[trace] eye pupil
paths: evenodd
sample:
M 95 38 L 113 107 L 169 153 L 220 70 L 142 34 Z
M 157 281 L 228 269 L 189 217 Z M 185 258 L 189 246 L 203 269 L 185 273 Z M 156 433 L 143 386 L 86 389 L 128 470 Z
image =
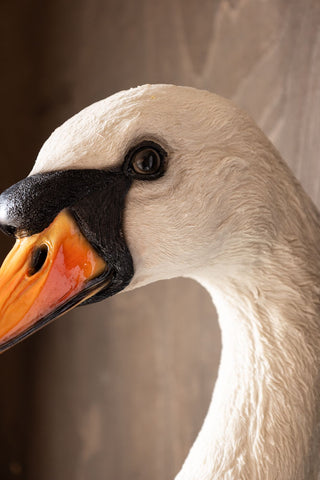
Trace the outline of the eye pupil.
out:
M 157 165 L 157 159 L 152 151 L 144 151 L 146 152 L 142 152 L 141 158 L 138 158 L 136 163 L 139 169 L 146 172 L 152 171 Z
M 135 153 L 132 162 L 132 166 L 135 172 L 139 174 L 153 174 L 157 172 L 161 164 L 161 160 L 159 154 L 154 150 L 150 148 L 145 148 Z

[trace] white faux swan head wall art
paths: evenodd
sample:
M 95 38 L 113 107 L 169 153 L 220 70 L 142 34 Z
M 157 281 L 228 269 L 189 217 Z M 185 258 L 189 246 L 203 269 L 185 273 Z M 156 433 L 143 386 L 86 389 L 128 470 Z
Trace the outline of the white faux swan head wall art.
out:
M 320 456 L 320 218 L 316 209 L 273 146 L 249 117 L 228 101 L 205 91 L 169 85 L 147 85 L 118 93 L 87 108 L 69 120 L 54 132 L 42 148 L 30 176 L 5 191 L 0 197 L 0 220 L 2 230 L 17 237 L 16 243 L 3 265 L 0 278 L 0 338 L 2 351 L 80 303 L 98 301 L 118 292 L 131 290 L 157 280 L 181 276 L 195 278 L 209 291 L 218 311 L 223 343 L 220 369 L 211 404 L 203 426 L 176 480 L 317 480 Z

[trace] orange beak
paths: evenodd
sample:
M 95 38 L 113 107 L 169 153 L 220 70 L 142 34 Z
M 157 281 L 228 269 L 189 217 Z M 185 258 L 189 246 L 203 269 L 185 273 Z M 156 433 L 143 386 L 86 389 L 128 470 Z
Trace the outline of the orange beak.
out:
M 81 233 L 72 217 L 64 209 L 43 232 L 28 237 L 17 239 L 13 248 L 5 260 L 0 270 L 0 351 L 4 350 L 26 337 L 52 320 L 78 305 L 105 288 L 109 281 L 105 274 L 108 267 Z

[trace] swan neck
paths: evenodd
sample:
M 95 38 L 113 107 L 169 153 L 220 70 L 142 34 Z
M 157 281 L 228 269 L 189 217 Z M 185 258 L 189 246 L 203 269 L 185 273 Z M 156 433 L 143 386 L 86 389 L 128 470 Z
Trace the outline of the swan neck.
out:
M 316 480 L 319 471 L 320 433 L 320 388 L 319 384 L 320 356 L 319 294 L 307 285 L 305 291 L 294 282 L 284 282 L 282 276 L 261 276 L 261 283 L 257 272 L 252 286 L 244 281 L 241 285 L 232 280 L 219 287 L 207 277 L 198 280 L 208 290 L 217 309 L 222 336 L 222 351 L 219 372 L 211 404 L 205 422 L 177 480 L 223 480 L 232 479 L 243 480 L 253 479 L 274 480 L 279 478 L 280 471 L 282 480 Z

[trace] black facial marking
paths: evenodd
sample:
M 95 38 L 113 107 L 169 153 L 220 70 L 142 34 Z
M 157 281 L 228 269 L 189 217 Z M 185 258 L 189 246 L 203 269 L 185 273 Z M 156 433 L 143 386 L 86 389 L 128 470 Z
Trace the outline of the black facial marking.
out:
M 110 174 L 107 188 L 98 190 L 83 198 L 71 207 L 70 211 L 74 217 L 78 226 L 87 239 L 107 263 L 108 267 L 112 267 L 114 273 L 112 282 L 108 287 L 86 301 L 84 304 L 97 302 L 120 291 L 127 286 L 133 275 L 133 265 L 132 258 L 125 240 L 122 228 L 122 220 L 125 203 L 125 196 L 131 185 L 131 181 L 123 175 L 118 175 Z
M 37 174 L 28 177 L 9 188 L 0 195 L 0 229 L 10 235 L 14 235 L 18 237 L 31 235 L 43 231 L 53 220 L 60 211 L 75 204 L 76 202 L 98 190 L 108 187 L 111 175 L 122 176 L 121 173 L 110 173 L 100 170 L 86 169 L 88 170 L 76 170 L 56 171 Z

